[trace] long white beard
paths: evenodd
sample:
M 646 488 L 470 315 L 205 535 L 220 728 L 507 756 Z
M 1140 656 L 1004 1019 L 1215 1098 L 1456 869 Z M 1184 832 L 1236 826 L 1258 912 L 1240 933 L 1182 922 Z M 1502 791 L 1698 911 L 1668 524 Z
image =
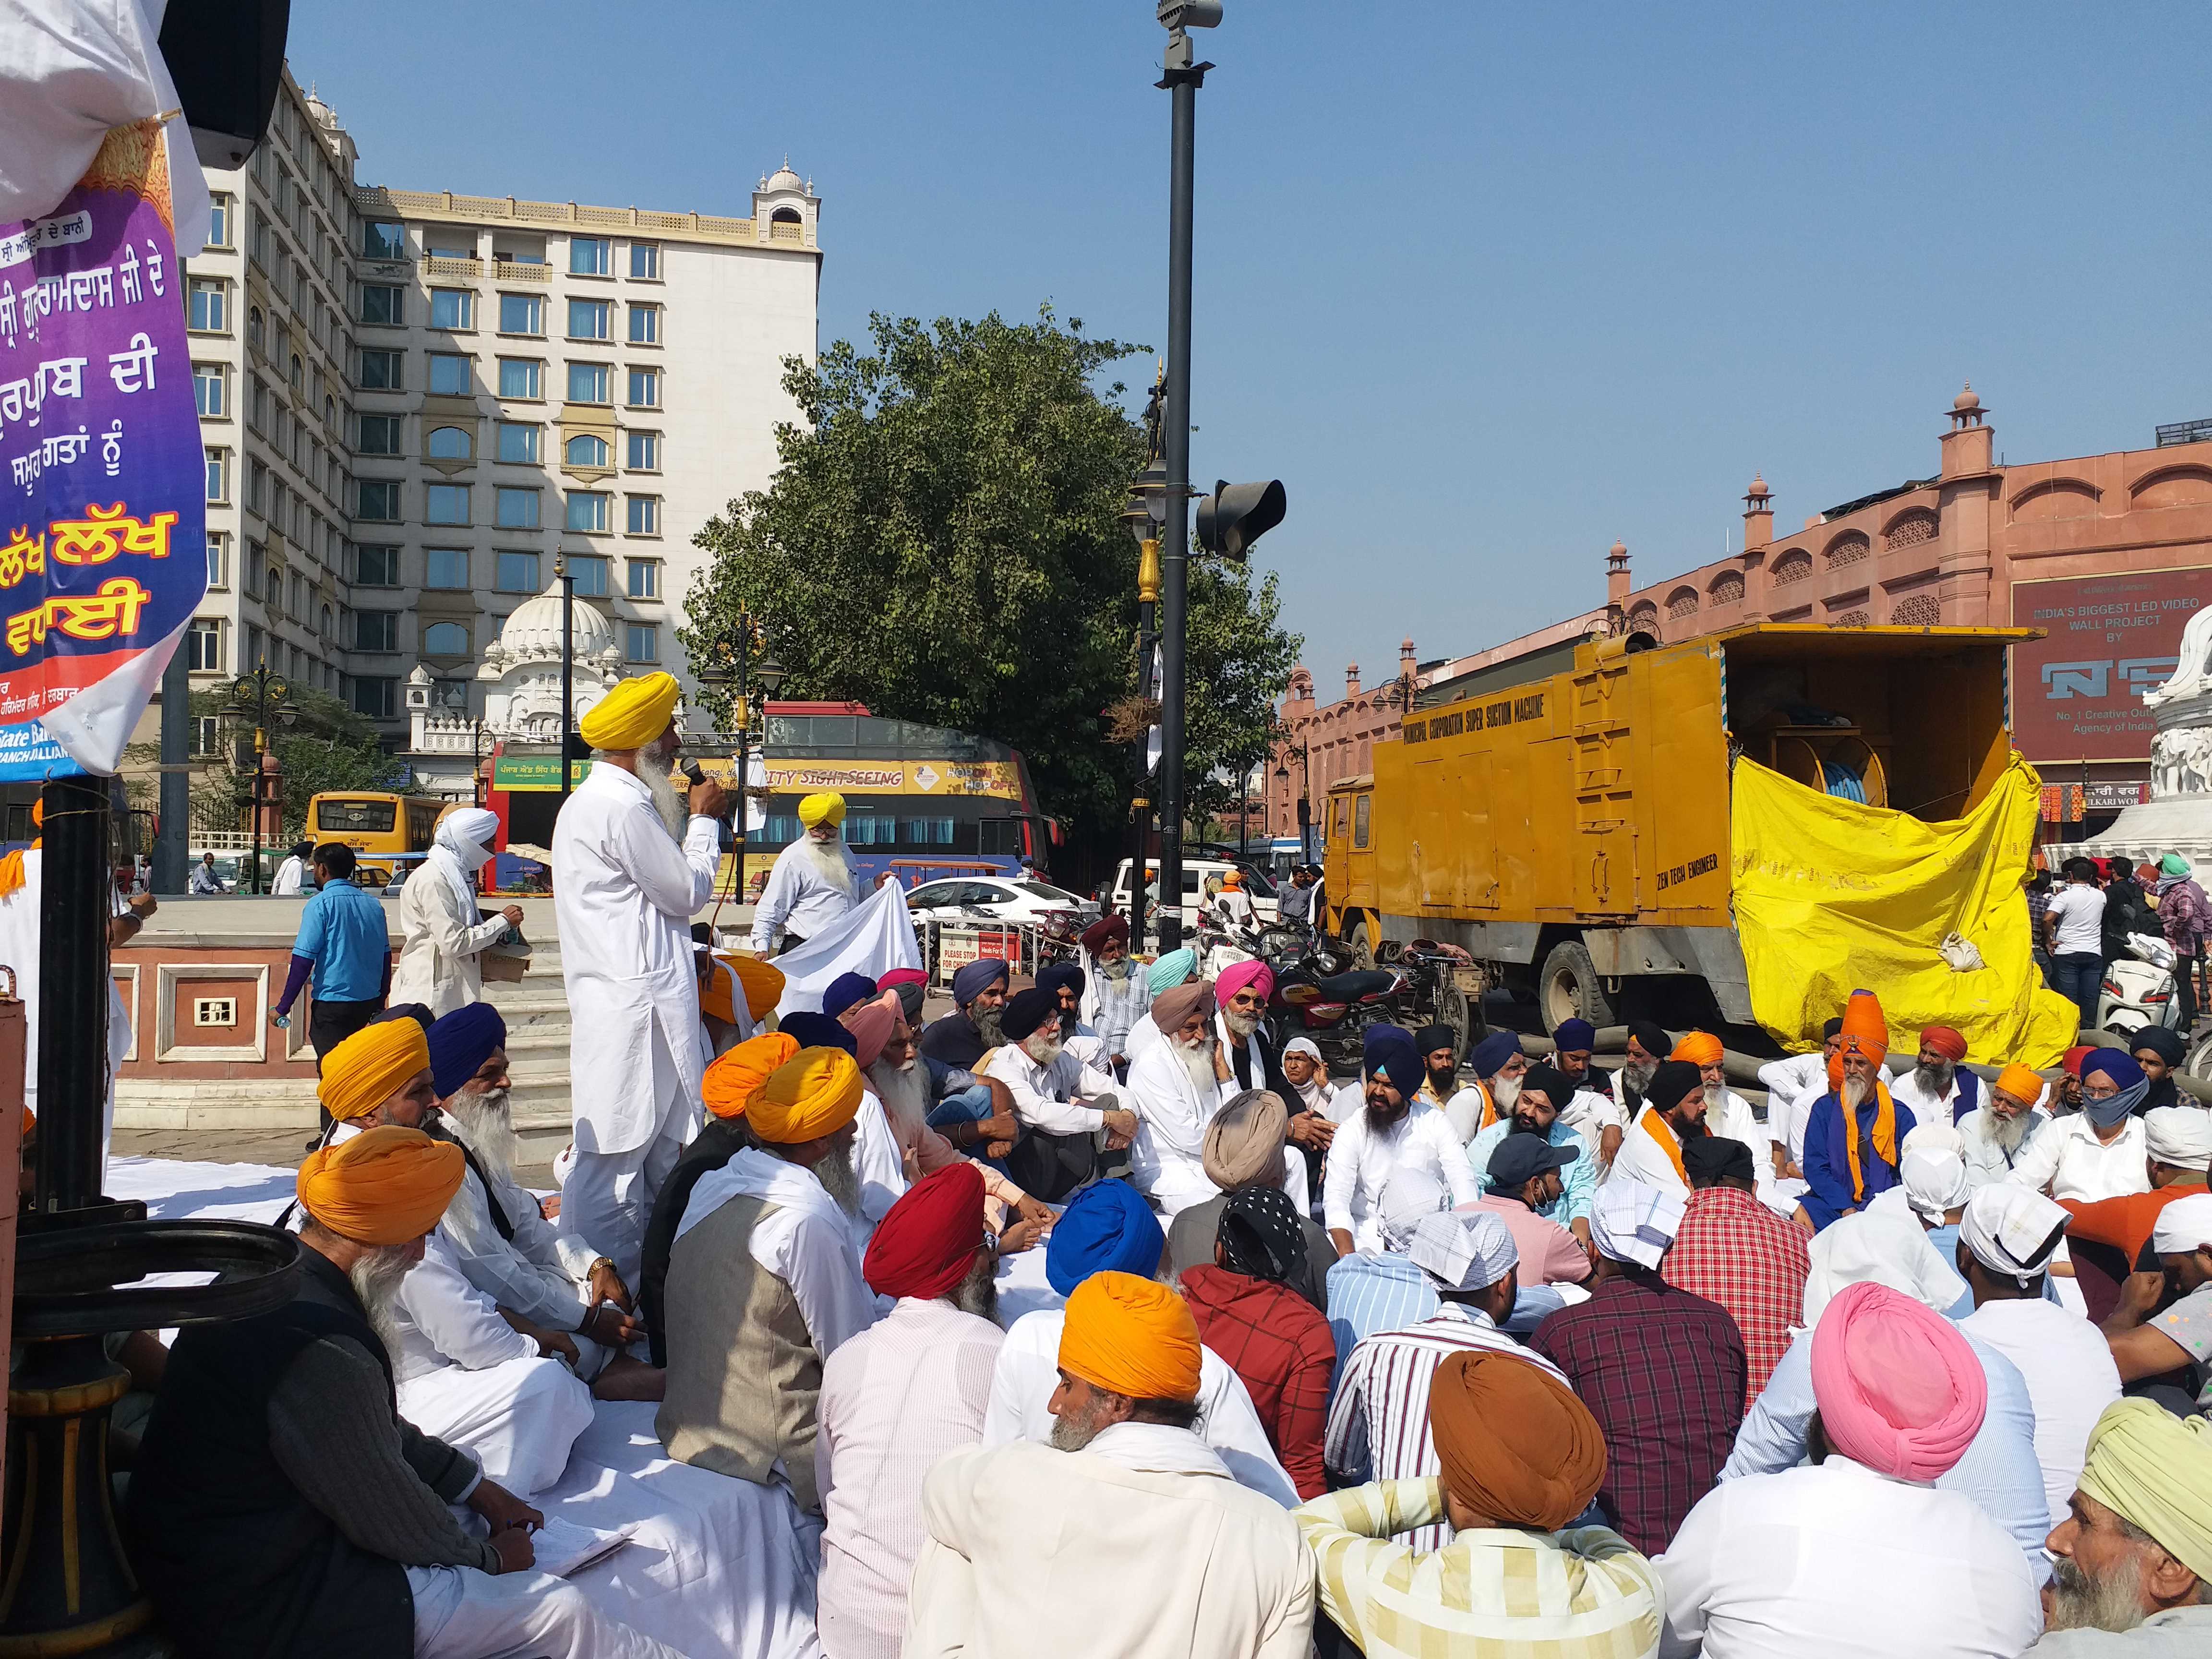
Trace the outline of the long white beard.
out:
M 1043 1028 L 1021 1041 L 1019 1045 L 1024 1054 L 1039 1066 L 1050 1066 L 1064 1050 L 1066 1045 L 1058 1034 L 1057 1024 Z
M 843 1149 L 834 1149 L 827 1153 L 812 1166 L 814 1174 L 825 1191 L 847 1216 L 857 1218 L 860 1212 L 860 1191 L 856 1172 L 848 1152 Z
M 1202 1036 L 1195 1046 L 1185 1043 L 1180 1037 L 1174 1042 L 1176 1057 L 1181 1060 L 1199 1097 L 1202 1101 L 1218 1091 L 1218 1084 L 1215 1072 L 1212 1054 L 1205 1048 Z
M 1522 1088 L 1522 1079 L 1518 1077 L 1510 1078 L 1498 1077 L 1492 1079 L 1490 1085 L 1495 1106 L 1501 1114 L 1510 1114 L 1518 1101 Z
M 854 894 L 853 874 L 841 842 L 817 840 L 810 835 L 803 836 L 800 844 L 810 864 L 824 882 L 851 897 Z
M 1705 1085 L 1703 1090 L 1707 1109 L 1705 1121 L 1709 1127 L 1715 1126 L 1724 1117 L 1728 1109 L 1729 1094 L 1727 1085 L 1723 1083 Z
M 381 1246 L 363 1253 L 348 1270 L 348 1277 L 371 1325 L 390 1357 L 397 1359 L 400 1346 L 396 1307 L 402 1283 L 412 1266 L 406 1246 Z
M 687 799 L 677 790 L 670 770 L 677 751 L 677 745 L 655 743 L 637 750 L 637 776 L 646 784 L 656 811 L 671 836 L 680 842 L 688 827 L 690 814 Z
M 1841 1093 L 1841 1103 L 1848 1109 L 1854 1110 L 1873 1096 L 1873 1080 L 1847 1074 L 1843 1080 Z
M 902 1118 L 910 1121 L 921 1121 L 927 1117 L 927 1097 L 924 1079 L 918 1066 L 912 1060 L 902 1066 L 880 1059 L 866 1069 L 872 1085 L 888 1113 L 895 1120 Z
M 478 1092 L 465 1089 L 443 1103 L 441 1109 L 453 1133 L 474 1152 L 486 1171 L 505 1180 L 512 1180 L 519 1142 L 512 1121 L 510 1089 Z
M 2016 1152 L 2025 1141 L 2034 1123 L 2033 1110 L 2023 1112 L 2012 1118 L 2005 1118 L 1992 1111 L 1984 1112 L 1988 1139 L 2001 1151 L 2008 1154 Z

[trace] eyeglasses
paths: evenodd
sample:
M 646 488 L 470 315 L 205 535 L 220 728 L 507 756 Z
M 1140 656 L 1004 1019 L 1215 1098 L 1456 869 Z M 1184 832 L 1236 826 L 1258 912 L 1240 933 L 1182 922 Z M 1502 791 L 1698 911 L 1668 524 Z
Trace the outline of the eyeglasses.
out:
M 2115 1098 L 2122 1091 L 2108 1082 L 2101 1085 L 2083 1082 L 2082 1091 L 2086 1099 L 2101 1101 Z

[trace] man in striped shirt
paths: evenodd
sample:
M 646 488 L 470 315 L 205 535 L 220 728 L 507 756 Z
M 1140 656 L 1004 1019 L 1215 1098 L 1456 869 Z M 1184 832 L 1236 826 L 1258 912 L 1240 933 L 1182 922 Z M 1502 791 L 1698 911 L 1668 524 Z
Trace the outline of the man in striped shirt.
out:
M 1419 1220 L 1448 1207 L 1448 1197 L 1442 1185 L 1421 1170 L 1407 1167 L 1395 1172 L 1377 1199 L 1383 1247 L 1378 1250 L 1359 1250 L 1340 1257 L 1326 1270 L 1326 1311 L 1336 1349 L 1333 1394 L 1355 1346 L 1370 1335 L 1412 1325 L 1433 1316 L 1440 1303 L 1431 1280 L 1407 1255 Z
M 1492 1213 L 1455 1212 L 1425 1217 L 1415 1226 L 1410 1255 L 1430 1279 L 1440 1299 L 1438 1312 L 1417 1324 L 1369 1337 L 1359 1343 L 1342 1371 L 1323 1447 L 1325 1466 L 1344 1483 L 1423 1480 L 1437 1475 L 1440 1467 L 1430 1430 L 1430 1389 L 1438 1365 L 1453 1352 L 1484 1348 L 1510 1354 L 1561 1376 L 1549 1362 L 1529 1353 L 1498 1328 L 1516 1300 L 1517 1253 L 1510 1232 Z M 1406 1541 L 1418 1552 L 1439 1549 L 1451 1535 L 1449 1522 L 1436 1518 L 1413 1528 Z

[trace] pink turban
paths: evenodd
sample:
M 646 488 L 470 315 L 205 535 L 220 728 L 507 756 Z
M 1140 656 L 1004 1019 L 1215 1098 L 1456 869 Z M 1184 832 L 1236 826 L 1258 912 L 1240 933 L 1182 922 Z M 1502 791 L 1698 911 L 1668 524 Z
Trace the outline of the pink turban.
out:
M 1272 969 L 1263 962 L 1255 959 L 1238 963 L 1224 969 L 1214 982 L 1218 1004 L 1224 1006 L 1247 986 L 1254 988 L 1263 1002 L 1272 996 L 1274 982 Z
M 1930 1483 L 1955 1466 L 1982 1425 L 1987 1407 L 1987 1376 L 1969 1343 L 1950 1322 L 1908 1296 L 1874 1282 L 1847 1285 L 1823 1310 L 1814 1331 L 1812 1359 L 1814 1389 L 1823 1431 L 1835 1451 L 1881 1474 L 1914 1482 Z
M 896 988 L 848 1008 L 838 1019 L 854 1037 L 856 1063 L 864 1069 L 876 1061 L 896 1026 L 901 1015 L 901 1003 Z

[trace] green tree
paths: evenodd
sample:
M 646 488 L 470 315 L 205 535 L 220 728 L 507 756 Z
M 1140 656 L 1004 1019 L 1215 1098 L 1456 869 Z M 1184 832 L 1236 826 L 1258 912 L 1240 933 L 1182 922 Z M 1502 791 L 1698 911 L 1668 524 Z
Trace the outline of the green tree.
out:
M 295 684 L 289 696 L 299 718 L 292 726 L 275 726 L 270 738 L 282 770 L 282 845 L 303 838 L 308 803 L 318 793 L 353 790 L 388 790 L 398 787 L 405 769 L 380 748 L 374 726 L 330 694 Z M 252 799 L 252 726 L 223 714 L 230 696 L 227 687 L 193 693 L 190 707 L 194 717 L 222 717 L 226 742 L 211 769 L 197 781 L 192 793 L 192 820 L 198 828 L 250 830 Z M 240 767 L 235 741 L 242 733 L 247 765 Z
M 1271 570 L 1257 579 L 1249 567 L 1194 556 L 1189 566 L 1186 662 L 1186 817 L 1198 823 L 1231 812 L 1240 799 L 1239 779 L 1272 752 L 1277 723 L 1275 702 L 1304 641 L 1280 627 L 1279 577 Z

